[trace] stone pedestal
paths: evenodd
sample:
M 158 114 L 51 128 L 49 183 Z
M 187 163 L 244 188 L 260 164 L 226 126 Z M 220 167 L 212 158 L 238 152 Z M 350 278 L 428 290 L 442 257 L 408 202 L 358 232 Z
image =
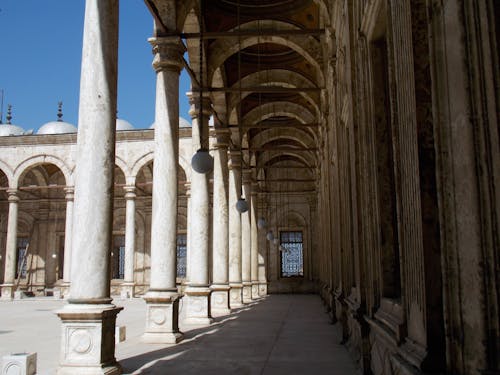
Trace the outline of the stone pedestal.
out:
M 259 286 L 258 282 L 252 282 L 251 291 L 251 297 L 254 301 L 255 300 L 260 298 L 259 291 Z
M 211 292 L 208 287 L 198 287 L 188 286 L 185 291 L 184 303 L 183 305 L 185 310 L 184 323 L 196 325 L 207 325 L 213 322 L 211 315 L 210 296 Z
M 242 293 L 243 285 L 240 283 L 230 283 L 230 309 L 242 307 L 243 305 Z
M 228 285 L 211 285 L 210 290 L 211 288 L 211 308 L 212 316 L 221 316 L 230 314 L 231 311 L 229 303 L 229 293 L 230 289 Z
M 13 375 L 17 374 L 24 375 L 35 375 L 37 371 L 37 353 L 15 353 L 3 357 L 2 362 L 2 369 L 0 373 L 2 375 Z
M 146 318 L 146 327 L 145 332 L 142 337 L 142 341 L 149 343 L 168 344 L 175 344 L 182 340 L 183 335 L 179 330 L 178 324 L 179 302 L 180 297 L 177 293 L 171 292 L 155 292 L 150 290 L 144 297 L 146 304 L 147 313 Z
M 268 289 L 267 283 L 259 283 L 259 296 L 262 297 L 266 296 L 268 293 L 267 289 Z
M 62 331 L 60 365 L 58 369 L 58 375 L 91 374 L 121 374 L 121 368 L 115 358 L 115 324 L 117 314 L 123 309 L 110 304 L 103 305 L 75 304 L 69 304 L 56 313 L 62 321 Z
M 252 301 L 252 286 L 251 282 L 243 282 L 242 291 L 242 300 L 244 304 L 253 302 Z
M 13 299 L 14 295 L 15 288 L 14 284 L 5 284 L 1 285 L 1 295 L 0 299 L 5 301 L 9 301 Z

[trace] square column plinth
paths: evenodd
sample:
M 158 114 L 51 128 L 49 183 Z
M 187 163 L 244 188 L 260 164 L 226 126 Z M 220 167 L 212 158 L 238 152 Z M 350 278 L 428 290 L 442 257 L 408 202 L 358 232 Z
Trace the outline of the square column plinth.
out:
M 259 285 L 259 292 L 258 292 L 260 297 L 263 297 L 267 295 L 268 294 L 267 289 L 267 283 L 263 282 L 265 283 L 260 282 Z
M 105 374 L 110 375 L 121 374 L 121 368 L 115 357 L 115 330 L 116 316 L 123 308 L 108 304 L 103 305 L 81 304 L 70 304 L 56 312 L 62 322 L 62 331 L 60 363 L 57 374 L 61 375 L 86 374 L 90 375 Z
M 183 307 L 185 312 L 184 319 L 184 323 L 196 325 L 207 325 L 212 323 L 210 299 L 211 290 L 207 287 L 198 287 L 188 286 L 185 291 L 185 296 L 183 302 Z
M 251 291 L 251 296 L 252 300 L 256 300 L 260 298 L 259 293 L 259 286 L 258 282 L 252 282 Z
M 243 303 L 246 304 L 251 303 L 252 301 L 252 286 L 251 282 L 243 282 L 242 297 Z
M 183 335 L 178 326 L 179 304 L 180 297 L 177 293 L 171 292 L 157 292 L 149 291 L 144 297 L 147 311 L 145 332 L 141 340 L 147 343 L 170 344 L 175 344 L 179 342 L 183 339 Z
M 242 292 L 243 286 L 242 284 L 238 283 L 230 283 L 230 307 L 231 309 L 235 308 L 239 308 L 243 306 Z
M 0 300 L 8 301 L 12 300 L 14 295 L 15 287 L 13 284 L 2 284 L 1 287 L 1 295 Z
M 228 285 L 213 285 L 210 287 L 211 291 L 211 310 L 212 316 L 221 316 L 230 314 L 231 311 L 229 305 L 229 291 L 230 289 Z

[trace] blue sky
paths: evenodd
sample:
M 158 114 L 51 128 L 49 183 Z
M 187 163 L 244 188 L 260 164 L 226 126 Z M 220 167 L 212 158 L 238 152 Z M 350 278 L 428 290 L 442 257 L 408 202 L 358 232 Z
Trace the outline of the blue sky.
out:
M 13 123 L 27 129 L 37 129 L 45 123 L 56 119 L 58 101 L 63 100 L 64 120 L 77 126 L 82 37 L 85 0 L 0 0 L 0 89 L 4 89 L 4 124 L 8 103 L 13 105 Z M 119 78 L 118 87 L 118 116 L 130 122 L 137 128 L 145 128 L 150 126 L 154 119 L 155 87 L 155 74 L 151 66 L 152 59 L 151 48 L 147 40 L 152 34 L 152 19 L 142 0 L 121 0 L 120 5 Z M 188 105 L 185 92 L 189 91 L 190 82 L 184 70 L 181 75 L 180 100 L 181 105 L 180 112 L 181 116 L 189 120 Z

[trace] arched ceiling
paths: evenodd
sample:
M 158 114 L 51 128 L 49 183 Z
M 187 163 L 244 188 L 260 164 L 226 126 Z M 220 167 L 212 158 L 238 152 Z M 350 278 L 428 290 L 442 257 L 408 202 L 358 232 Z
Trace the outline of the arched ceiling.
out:
M 317 151 L 320 125 L 323 121 L 322 94 L 324 87 L 324 26 L 328 17 L 324 0 L 189 0 L 176 2 L 177 18 L 175 23 L 164 20 L 163 25 L 176 24 L 179 30 L 171 30 L 167 33 L 180 35 L 187 48 L 194 90 L 200 81 L 204 91 L 211 93 L 213 109 L 216 113 L 215 127 L 225 127 L 231 130 L 231 147 L 236 150 L 241 147 L 246 166 L 253 169 L 253 175 L 264 188 L 268 187 L 263 180 L 271 175 L 270 170 L 291 169 L 296 176 L 298 172 L 310 177 L 317 165 Z M 170 1 L 160 0 L 147 0 L 161 10 Z M 202 79 L 200 79 L 200 43 L 202 43 L 203 56 Z M 289 170 L 285 175 L 293 175 Z

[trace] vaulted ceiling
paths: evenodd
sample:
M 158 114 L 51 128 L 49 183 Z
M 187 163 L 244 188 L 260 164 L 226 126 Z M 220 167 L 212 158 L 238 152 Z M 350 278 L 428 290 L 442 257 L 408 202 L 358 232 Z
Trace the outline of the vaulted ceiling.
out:
M 187 48 L 187 58 L 193 79 L 193 90 L 201 82 L 202 90 L 210 93 L 215 116 L 215 128 L 230 128 L 232 149 L 243 149 L 244 166 L 252 168 L 254 177 L 264 191 L 283 189 L 282 182 L 286 184 L 284 189 L 296 191 L 313 190 L 318 162 L 319 129 L 322 122 L 324 78 L 323 62 L 324 56 L 323 40 L 325 7 L 322 1 L 314 0 L 203 0 L 181 1 L 150 0 L 146 2 L 156 19 L 157 35 L 180 35 Z M 175 4 L 177 30 L 170 30 L 164 25 L 173 24 L 167 18 Z

